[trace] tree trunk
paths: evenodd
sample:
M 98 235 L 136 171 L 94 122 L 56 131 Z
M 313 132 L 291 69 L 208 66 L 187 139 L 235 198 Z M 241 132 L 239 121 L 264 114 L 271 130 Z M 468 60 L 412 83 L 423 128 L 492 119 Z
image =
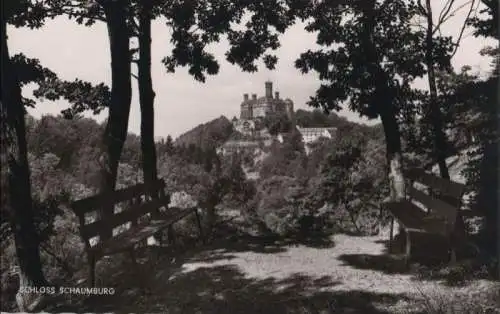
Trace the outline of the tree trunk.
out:
M 130 32 L 127 23 L 127 1 L 101 1 L 103 7 L 105 12 L 110 44 L 112 77 L 111 98 L 109 110 L 109 116 L 102 140 L 101 167 L 101 176 L 100 193 L 108 193 L 115 190 L 118 166 L 123 146 L 127 136 L 129 115 L 131 100 L 131 73 L 129 39 Z M 104 219 L 112 214 L 113 207 L 109 207 L 104 209 L 102 213 Z M 102 239 L 110 238 L 111 233 L 100 234 Z
M 39 247 L 39 240 L 34 221 L 34 211 L 31 193 L 30 172 L 27 155 L 27 148 L 25 124 L 25 112 L 22 101 L 21 89 L 15 69 L 11 63 L 7 45 L 6 20 L 2 18 L 2 44 L 1 99 L 1 130 L 2 154 L 6 155 L 8 163 L 8 190 L 10 203 L 9 208 L 9 216 L 11 228 L 14 237 L 16 253 L 19 266 L 20 287 L 28 287 L 46 286 L 47 282 L 43 273 Z M 21 311 L 32 311 L 42 298 L 38 295 L 18 293 L 16 300 Z
M 390 78 L 381 66 L 379 62 L 380 58 L 375 44 L 373 40 L 373 35 L 376 23 L 375 18 L 377 13 L 375 9 L 376 5 L 376 0 L 364 1 L 363 11 L 364 15 L 362 42 L 365 52 L 368 68 L 375 78 L 376 89 L 373 102 L 375 107 L 375 111 L 380 115 L 382 122 L 386 140 L 386 149 L 388 165 L 388 176 L 390 184 L 390 201 L 394 202 L 405 198 L 405 184 L 402 166 L 402 151 L 400 130 L 396 118 L 396 109 L 394 103 L 395 93 L 389 86 Z
M 500 154 L 499 146 L 498 142 L 484 144 L 483 156 L 480 164 L 479 173 L 479 189 L 477 197 L 477 208 L 483 212 L 485 216 L 485 228 L 483 231 L 483 246 L 488 255 L 492 257 L 500 253 L 496 251 L 499 247 L 500 243 L 499 238 L 498 229 L 500 201 L 500 188 L 499 184 L 500 166 L 498 162 Z
M 405 198 L 405 189 L 406 191 L 404 176 L 403 172 L 401 143 L 399 127 L 393 110 L 386 110 L 380 114 L 385 135 L 388 166 L 388 175 L 390 187 L 390 201 L 398 201 Z
M 434 148 L 433 150 L 438 164 L 441 177 L 448 179 L 450 178 L 448 168 L 446 164 L 447 146 L 446 137 L 443 130 L 443 124 L 442 113 L 439 106 L 438 100 L 433 53 L 434 46 L 433 37 L 433 25 L 432 8 L 430 0 L 426 0 L 427 17 L 426 44 L 426 49 L 425 53 L 426 63 L 428 70 L 428 78 L 430 95 L 429 112 L 434 133 Z
M 394 112 L 391 108 L 390 110 L 386 110 L 380 115 L 381 117 L 383 127 L 386 141 L 386 150 L 388 165 L 388 175 L 390 192 L 389 201 L 384 205 L 387 208 L 401 200 L 405 199 L 406 195 L 406 183 L 404 177 L 402 161 L 402 151 L 400 133 L 399 127 Z M 394 228 L 398 231 L 402 235 L 402 230 L 398 223 L 394 220 L 390 231 L 392 236 Z
M 151 68 L 151 22 L 152 18 L 151 9 L 151 0 L 145 0 L 141 2 L 139 17 L 139 51 L 138 74 L 138 81 L 140 98 L 141 120 L 141 135 L 142 165 L 145 183 L 152 182 L 157 179 L 157 164 L 156 149 L 154 139 L 154 102 L 155 94 L 152 87 Z

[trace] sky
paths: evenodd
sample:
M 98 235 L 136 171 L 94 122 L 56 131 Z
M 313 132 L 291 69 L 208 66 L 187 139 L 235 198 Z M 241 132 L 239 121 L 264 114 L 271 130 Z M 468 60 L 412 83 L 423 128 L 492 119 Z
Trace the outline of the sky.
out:
M 279 61 L 274 71 L 268 71 L 261 65 L 257 73 L 246 73 L 224 60 L 224 52 L 229 48 L 226 41 L 213 46 L 213 51 L 220 62 L 221 67 L 218 76 L 208 76 L 205 83 L 196 82 L 187 72 L 186 68 L 178 68 L 175 73 L 167 73 L 160 61 L 170 53 L 172 46 L 169 41 L 169 29 L 160 21 L 155 21 L 152 26 L 152 68 L 153 88 L 156 94 L 155 103 L 155 134 L 158 138 L 170 135 L 175 138 L 199 124 L 224 115 L 230 119 L 234 116 L 239 117 L 239 109 L 244 93 L 264 95 L 264 81 L 273 81 L 273 91 L 280 91 L 280 98 L 289 98 L 293 100 L 295 109 L 311 109 L 305 104 L 319 86 L 320 82 L 315 74 L 301 74 L 294 66 L 294 61 L 302 52 L 316 47 L 314 34 L 307 33 L 304 29 L 304 24 L 296 24 L 281 36 L 281 46 L 276 53 Z M 8 27 L 8 42 L 11 55 L 22 52 L 29 57 L 39 59 L 42 65 L 57 73 L 61 79 L 70 80 L 77 78 L 95 83 L 103 82 L 110 85 L 111 81 L 108 35 L 105 24 L 99 22 L 91 27 L 85 27 L 61 17 L 47 22 L 43 28 L 36 30 Z M 476 38 L 470 35 L 471 30 L 466 30 L 459 49 L 452 62 L 456 69 L 469 64 L 477 73 L 486 73 L 489 69 L 490 60 L 479 55 L 480 48 L 493 43 L 482 38 Z M 37 100 L 37 107 L 27 111 L 36 118 L 48 114 L 56 115 L 69 106 L 65 101 L 54 102 Z M 137 83 L 133 78 L 133 93 L 129 124 L 129 132 L 140 134 L 140 116 Z M 465 10 L 461 10 L 443 26 L 442 33 L 456 38 L 466 15 Z M 368 121 L 347 110 L 342 110 L 339 114 L 352 121 L 377 124 L 377 120 Z M 101 122 L 107 117 L 104 110 L 99 116 L 86 115 Z M 23 91 L 25 98 L 30 96 L 34 86 L 27 86 Z M 437 12 L 445 1 L 433 0 Z M 422 88 L 427 88 L 424 80 L 415 83 Z M 133 65 L 132 72 L 137 74 L 137 69 Z M 458 1 L 457 6 L 466 1 Z

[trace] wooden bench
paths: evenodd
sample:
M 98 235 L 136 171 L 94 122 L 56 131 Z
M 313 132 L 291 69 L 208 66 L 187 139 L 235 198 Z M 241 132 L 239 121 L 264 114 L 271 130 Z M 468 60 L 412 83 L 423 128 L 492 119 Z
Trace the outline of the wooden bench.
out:
M 174 208 L 167 208 L 171 198 L 164 193 L 165 184 L 163 180 L 158 180 L 151 185 L 140 184 L 115 191 L 109 194 L 100 194 L 76 201 L 71 204 L 71 208 L 75 212 L 79 219 L 81 237 L 84 241 L 88 258 L 90 282 L 91 286 L 95 287 L 95 271 L 97 261 L 106 256 L 128 251 L 135 265 L 135 247 L 153 236 L 160 236 L 164 230 L 168 228 L 170 237 L 172 233 L 172 224 L 193 213 L 196 215 L 197 223 L 201 238 L 203 234 L 197 207 L 184 209 Z M 100 210 L 104 208 L 113 208 L 113 212 L 101 217 Z M 122 233 L 113 232 L 118 228 L 122 229 Z M 121 211 L 115 209 L 120 203 Z M 98 241 L 92 241 L 97 237 Z
M 405 244 L 405 261 L 407 266 L 411 256 L 411 250 L 412 246 L 411 235 L 417 233 L 425 233 L 446 240 L 449 250 L 449 261 L 455 262 L 456 258 L 456 254 L 457 244 L 464 239 L 464 224 L 461 210 L 460 210 L 462 198 L 465 188 L 463 184 L 441 178 L 419 169 L 412 169 L 406 172 L 406 179 L 408 179 L 407 192 L 407 198 L 398 202 L 385 202 L 384 207 L 392 214 L 390 234 L 389 252 L 392 248 L 394 221 L 395 217 L 404 231 L 406 239 Z

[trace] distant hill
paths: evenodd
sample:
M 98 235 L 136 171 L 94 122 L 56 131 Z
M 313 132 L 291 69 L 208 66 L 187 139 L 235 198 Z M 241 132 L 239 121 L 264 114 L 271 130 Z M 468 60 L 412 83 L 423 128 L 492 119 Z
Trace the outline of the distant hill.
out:
M 177 138 L 174 143 L 175 146 L 185 146 L 194 145 L 204 149 L 215 148 L 221 145 L 226 141 L 227 141 L 233 132 L 233 126 L 230 120 L 222 115 L 220 117 L 203 124 L 201 124 L 184 133 Z

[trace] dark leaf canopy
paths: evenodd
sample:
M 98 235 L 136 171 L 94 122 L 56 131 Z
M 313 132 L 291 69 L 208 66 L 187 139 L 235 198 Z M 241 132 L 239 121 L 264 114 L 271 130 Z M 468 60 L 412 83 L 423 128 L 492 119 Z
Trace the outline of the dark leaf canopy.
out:
M 470 19 L 469 24 L 475 27 L 474 35 L 477 36 L 492 37 L 498 39 L 498 26 L 499 16 L 498 14 L 499 4 L 498 0 L 482 0 L 482 2 L 486 8 L 479 13 L 486 14 L 486 18 L 482 18 L 476 17 Z
M 310 99 L 309 105 L 327 111 L 340 109 L 343 102 L 349 101 L 350 109 L 370 118 L 376 118 L 389 98 L 399 110 L 415 97 L 410 84 L 416 78 L 426 74 L 424 48 L 425 33 L 411 27 L 413 18 L 419 13 L 411 1 L 393 0 L 390 1 L 354 1 L 339 4 L 331 1 L 319 1 L 310 8 L 311 20 L 306 29 L 317 34 L 317 42 L 322 48 L 316 51 L 310 50 L 302 54 L 294 65 L 304 73 L 317 72 L 322 83 L 315 96 Z M 446 57 L 452 50 L 451 40 L 443 38 L 435 46 L 435 57 L 445 69 L 450 61 Z
M 50 100 L 57 100 L 61 98 L 65 99 L 71 104 L 71 108 L 64 110 L 63 114 L 69 118 L 76 114 L 89 109 L 97 113 L 103 108 L 108 106 L 110 99 L 110 92 L 108 87 L 102 83 L 96 85 L 77 79 L 70 81 L 60 80 L 55 73 L 41 65 L 38 59 L 31 59 L 22 54 L 18 54 L 12 57 L 21 86 L 31 83 L 35 83 L 39 86 L 34 92 L 34 96 L 38 98 L 44 98 Z M 25 105 L 31 106 L 35 105 L 31 99 L 25 99 Z
M 306 1 L 295 1 L 273 0 L 260 1 L 240 0 L 225 0 L 193 1 L 169 1 L 162 7 L 162 14 L 167 20 L 167 25 L 171 27 L 172 33 L 171 41 L 174 45 L 172 54 L 166 57 L 163 61 L 168 71 L 174 72 L 177 66 L 189 66 L 189 73 L 197 80 L 204 81 L 207 75 L 217 74 L 219 70 L 219 63 L 210 51 L 211 44 L 220 42 L 223 36 L 228 40 L 230 47 L 226 54 L 226 58 L 230 63 L 239 65 L 244 71 L 253 72 L 257 70 L 256 61 L 262 57 L 264 63 L 267 68 L 273 69 L 277 61 L 276 56 L 265 53 L 269 50 L 275 50 L 279 48 L 279 36 L 293 23 L 299 9 L 305 6 Z

